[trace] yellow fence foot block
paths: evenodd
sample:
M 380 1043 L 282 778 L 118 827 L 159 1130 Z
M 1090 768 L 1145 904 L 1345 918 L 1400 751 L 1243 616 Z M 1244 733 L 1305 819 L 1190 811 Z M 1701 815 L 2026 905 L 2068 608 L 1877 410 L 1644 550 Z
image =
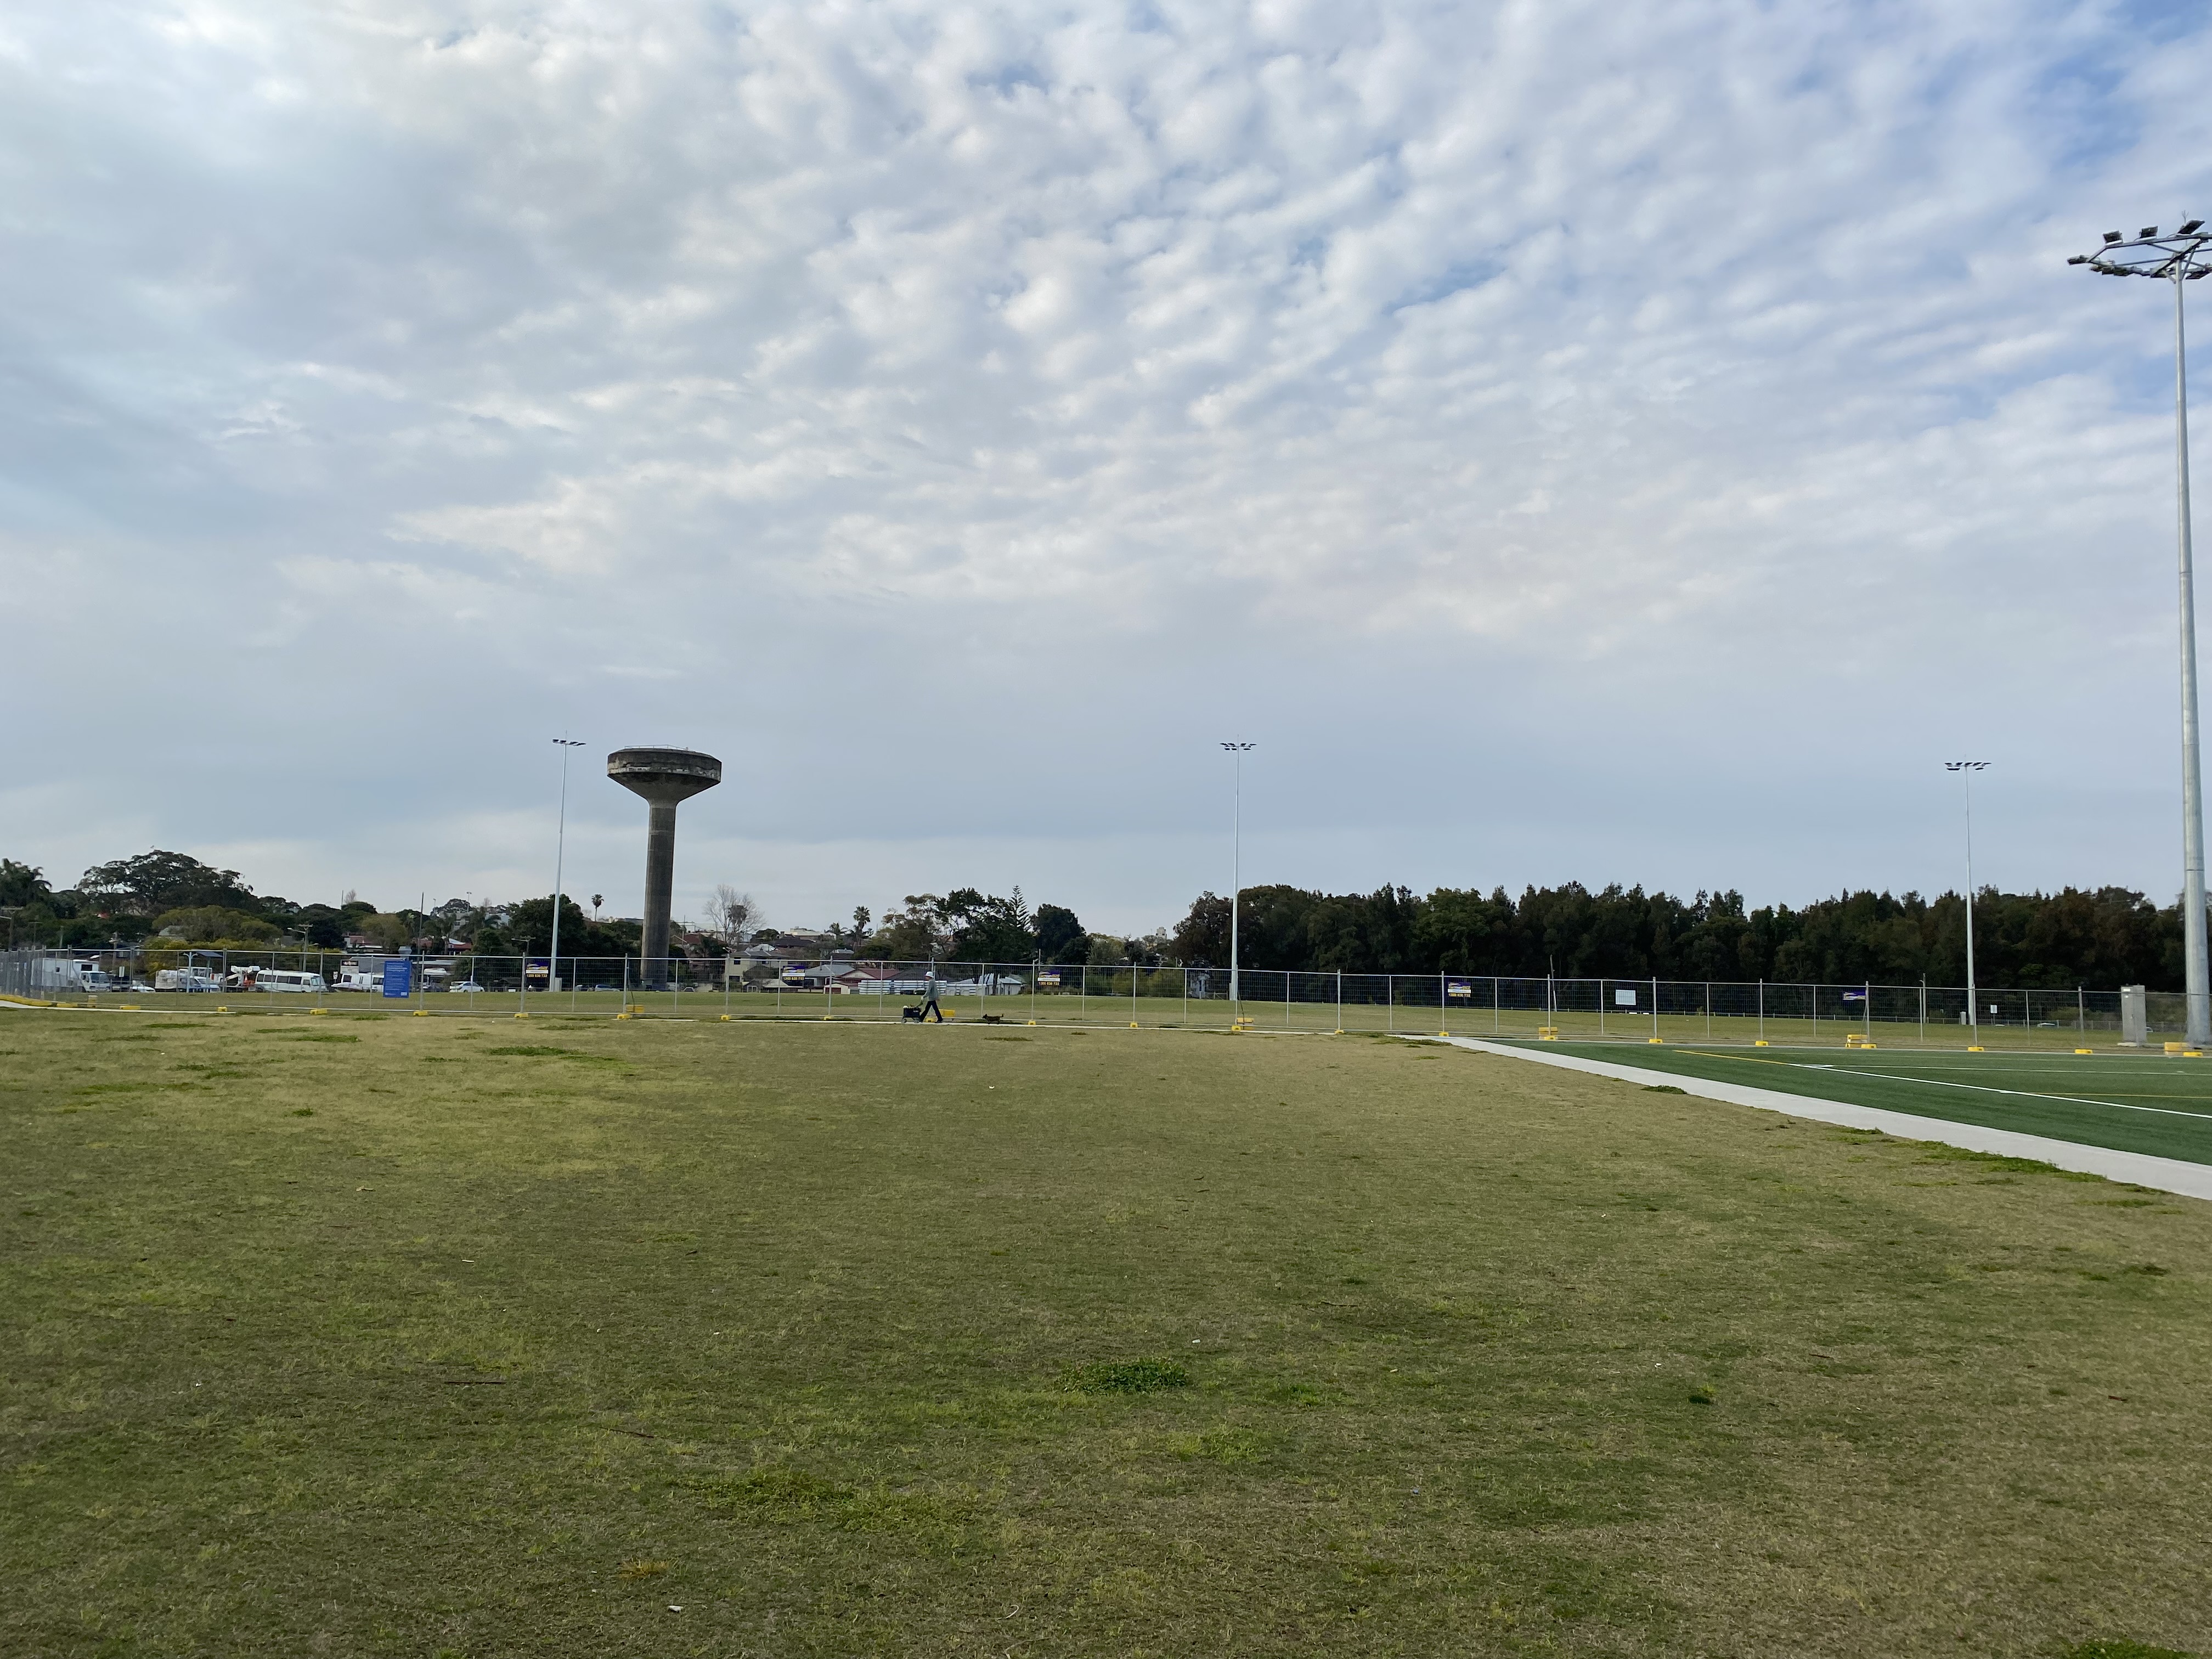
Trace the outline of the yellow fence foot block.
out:
M 2094 1051 L 2087 1048 L 2076 1048 L 2073 1052 L 2078 1055 L 2092 1054 Z

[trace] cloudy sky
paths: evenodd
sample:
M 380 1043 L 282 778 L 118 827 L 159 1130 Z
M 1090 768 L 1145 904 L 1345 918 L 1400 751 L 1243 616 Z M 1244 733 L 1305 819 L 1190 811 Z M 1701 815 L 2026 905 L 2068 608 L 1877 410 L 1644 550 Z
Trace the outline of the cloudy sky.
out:
M 1217 4 L 152 3 L 24 0 L 0 15 L 0 625 L 8 645 L 0 850 L 62 877 L 152 845 L 189 851 L 298 899 L 520 896 L 551 884 L 559 733 L 588 742 L 568 793 L 568 887 L 635 913 L 644 815 L 599 758 L 628 743 L 709 749 L 727 781 L 683 809 L 678 910 L 728 881 L 793 925 L 961 884 L 1072 904 L 1097 927 L 1152 926 L 1230 878 L 1230 738 L 1246 738 L 1244 877 L 1334 888 L 1624 881 L 1798 902 L 1849 886 L 1937 889 L 1960 877 L 1957 755 L 1994 763 L 1977 795 L 1977 876 L 2009 887 L 2120 882 L 2169 898 L 2179 885 L 2170 307 L 2161 289 L 2068 269 L 2100 232 L 2212 213 L 2212 26 L 2197 7 L 2007 1 Z

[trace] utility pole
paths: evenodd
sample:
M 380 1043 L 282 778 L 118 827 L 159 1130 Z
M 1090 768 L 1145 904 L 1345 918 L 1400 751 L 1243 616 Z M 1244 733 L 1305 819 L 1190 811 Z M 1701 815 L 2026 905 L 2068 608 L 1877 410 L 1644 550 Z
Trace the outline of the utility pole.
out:
M 1978 1011 L 1974 960 L 1973 882 L 1972 869 L 1971 777 L 1976 772 L 1987 769 L 1990 763 L 1980 761 L 1958 761 L 1944 763 L 1945 769 L 1960 776 L 1965 793 L 1966 850 L 1966 986 L 1971 1042 L 1978 1043 Z
M 1231 1003 L 1232 1024 L 1241 1018 L 1239 969 L 1239 923 L 1241 903 L 1241 765 L 1244 755 L 1256 749 L 1253 742 L 1222 742 L 1221 748 L 1233 755 L 1236 769 L 1236 794 L 1232 844 L 1232 907 L 1229 996 Z
M 2161 237 L 2156 226 L 2142 228 L 2131 240 L 2118 231 L 2106 232 L 2099 251 L 2068 260 L 2104 275 L 2150 276 L 2171 282 L 2173 294 L 2174 325 L 2178 558 L 2179 602 L 2181 731 L 2183 755 L 2184 911 L 2187 1041 L 2193 1048 L 2212 1043 L 2212 969 L 2209 969 L 2191 526 L 2188 453 L 2184 283 L 2203 278 L 2212 267 L 2212 234 L 2201 218 L 2189 218 L 2172 235 Z

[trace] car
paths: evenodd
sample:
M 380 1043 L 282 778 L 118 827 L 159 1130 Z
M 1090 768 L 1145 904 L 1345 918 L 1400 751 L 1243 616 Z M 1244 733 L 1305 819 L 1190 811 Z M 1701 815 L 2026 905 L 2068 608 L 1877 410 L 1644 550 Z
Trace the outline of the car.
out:
M 466 993 L 470 994 L 484 993 L 487 988 L 472 980 L 468 980 L 449 985 L 447 988 L 449 992 L 458 994 Z

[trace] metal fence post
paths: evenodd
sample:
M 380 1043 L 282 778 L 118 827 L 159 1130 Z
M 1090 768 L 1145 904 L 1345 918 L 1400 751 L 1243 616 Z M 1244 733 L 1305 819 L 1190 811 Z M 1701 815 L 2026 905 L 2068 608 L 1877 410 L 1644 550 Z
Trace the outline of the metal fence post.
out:
M 2086 1006 L 2082 988 L 2077 982 L 2077 1034 L 2086 1035 Z
M 1656 974 L 1651 980 L 1652 994 L 1652 1022 L 1653 1035 L 1656 1039 L 1660 1036 L 1659 1018 L 1659 982 Z
M 1764 982 L 1763 978 L 1759 982 L 1757 997 L 1758 1023 L 1757 1034 L 1759 1040 L 1764 1041 L 1765 1037 L 1764 1023 Z

